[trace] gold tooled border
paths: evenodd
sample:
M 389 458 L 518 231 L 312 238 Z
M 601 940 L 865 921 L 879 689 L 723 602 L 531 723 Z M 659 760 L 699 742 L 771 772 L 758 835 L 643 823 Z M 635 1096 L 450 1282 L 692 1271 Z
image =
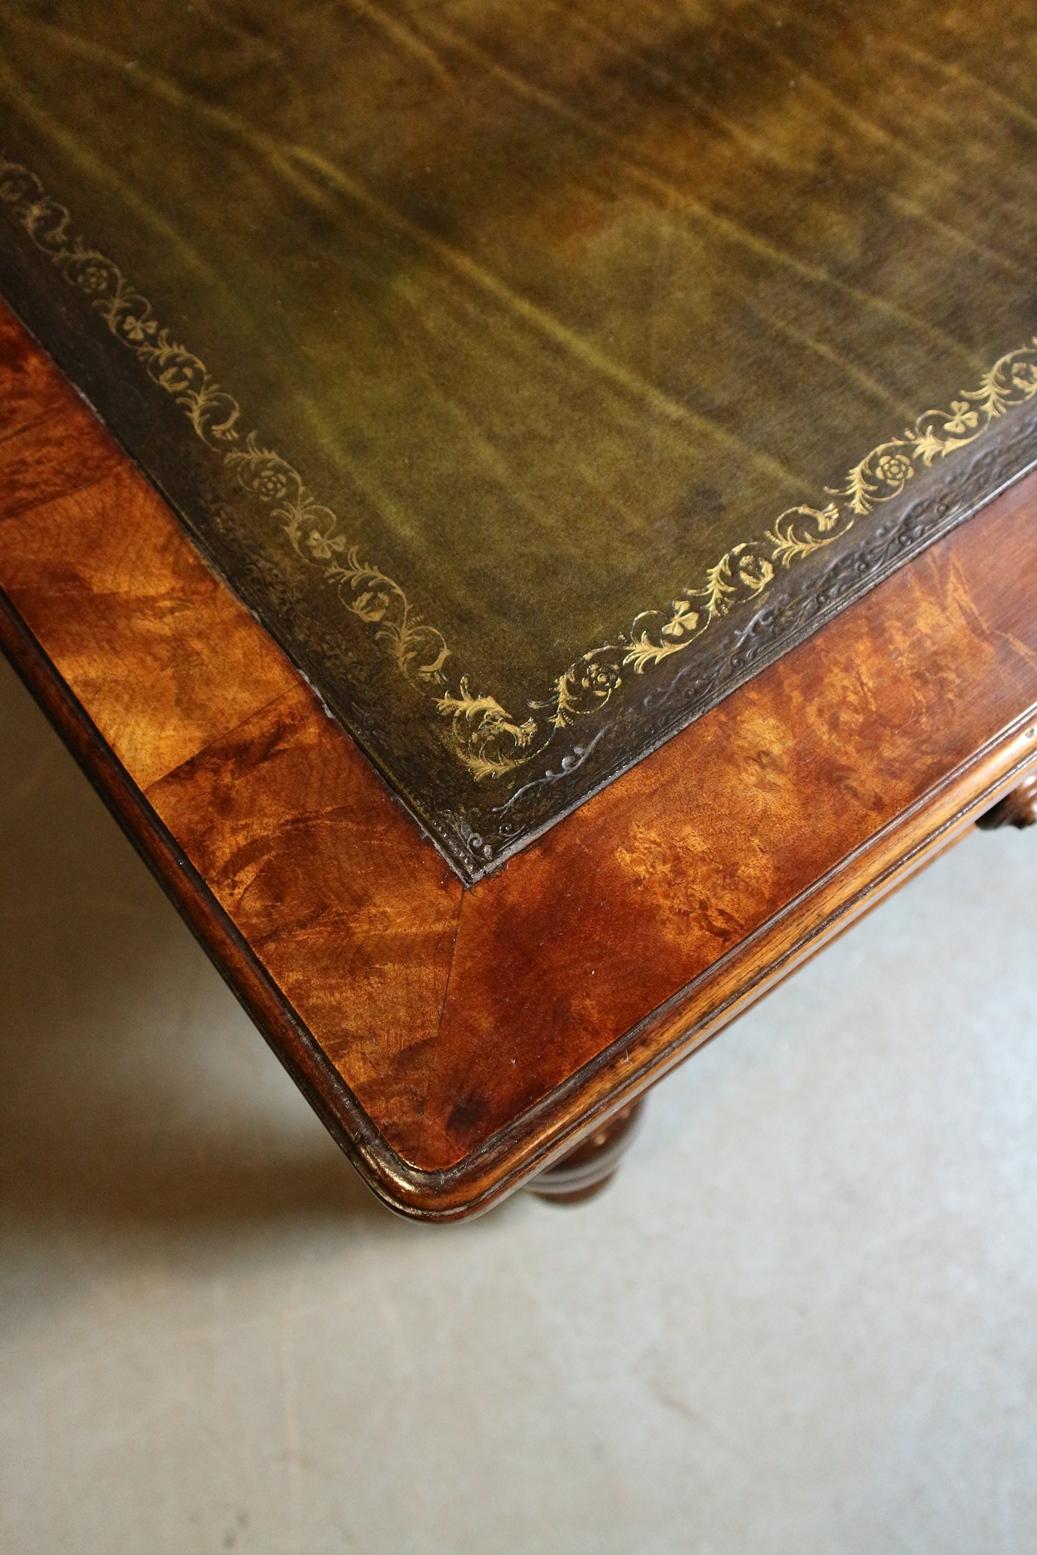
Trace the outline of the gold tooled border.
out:
M 112 259 L 89 246 L 73 229 L 69 210 L 51 198 L 34 172 L 0 153 L 0 201 L 30 240 L 91 303 L 116 339 L 132 350 L 153 381 L 181 407 L 194 431 L 246 491 L 269 507 L 299 556 L 319 569 L 350 612 L 367 624 L 404 677 L 424 692 L 444 724 L 448 747 L 480 784 L 509 775 L 545 751 L 556 731 L 605 708 L 628 674 L 641 674 L 687 648 L 737 606 L 763 597 L 778 574 L 845 534 L 877 505 L 897 497 L 919 472 L 978 439 L 1005 412 L 1037 395 L 1037 340 L 1001 355 L 975 389 L 962 391 L 947 410 L 925 410 L 906 431 L 881 443 L 849 471 L 842 487 L 827 490 L 823 507 L 796 506 L 783 511 L 762 536 L 734 545 L 707 571 L 701 587 L 682 590 L 667 608 L 642 611 L 615 640 L 590 649 L 558 675 L 547 698 L 529 702 L 520 722 L 492 696 L 474 691 L 467 673 L 453 679 L 444 668 L 451 653 L 443 634 L 420 618 L 400 584 L 360 556 L 333 509 L 317 500 L 293 465 L 242 427 L 243 413 L 237 400 L 214 380 L 200 358 L 175 340 Z

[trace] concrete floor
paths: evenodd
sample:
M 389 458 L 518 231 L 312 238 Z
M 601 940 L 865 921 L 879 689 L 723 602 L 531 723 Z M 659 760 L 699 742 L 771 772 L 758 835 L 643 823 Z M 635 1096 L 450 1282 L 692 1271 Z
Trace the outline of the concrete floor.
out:
M 1037 834 L 974 835 L 657 1090 L 645 1132 L 613 1190 L 593 1204 L 567 1211 L 520 1197 L 471 1226 L 425 1229 L 394 1220 L 368 1198 L 12 676 L 0 672 L 0 1000 L 3 1172 L 0 1277 L 1 1555 L 333 1555 L 1030 1555 L 1037 1532 Z

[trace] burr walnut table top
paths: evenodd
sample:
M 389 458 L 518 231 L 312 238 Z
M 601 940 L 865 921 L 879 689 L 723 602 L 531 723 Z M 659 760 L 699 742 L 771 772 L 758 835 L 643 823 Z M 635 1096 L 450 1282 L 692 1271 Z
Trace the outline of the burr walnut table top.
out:
M 575 811 L 494 874 L 466 888 L 263 628 L 203 560 L 177 519 L 8 314 L 0 315 L 0 618 L 4 647 L 293 1076 L 377 1194 L 402 1212 L 435 1219 L 471 1214 L 520 1183 L 680 1059 L 1012 787 L 1037 758 L 1037 482 L 1024 478 Z
M 68 375 L 467 883 L 482 877 L 980 506 L 1033 463 L 1037 430 L 1037 349 L 1032 257 L 1037 246 L 1037 17 L 1032 0 L 792 3 L 788 0 L 292 0 L 171 5 L 165 0 L 6 0 L 0 11 L 0 291 Z

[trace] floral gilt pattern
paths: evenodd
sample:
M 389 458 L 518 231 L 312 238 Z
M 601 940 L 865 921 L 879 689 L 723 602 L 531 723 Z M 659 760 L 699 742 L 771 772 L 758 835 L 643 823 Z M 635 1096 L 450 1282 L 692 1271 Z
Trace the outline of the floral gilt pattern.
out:
M 442 634 L 418 615 L 401 585 L 360 555 L 336 513 L 312 494 L 293 465 L 244 427 L 241 405 L 212 378 L 201 359 L 178 342 L 154 315 L 150 303 L 128 283 L 117 265 L 74 232 L 69 211 L 48 196 L 36 174 L 0 154 L 0 201 L 23 232 L 95 310 L 115 338 L 132 351 L 153 382 L 174 400 L 199 438 L 243 490 L 270 513 L 297 554 L 320 571 L 347 611 L 365 625 L 407 680 L 427 696 L 451 750 L 478 784 L 493 783 L 519 770 L 548 748 L 557 731 L 601 712 L 632 675 L 643 675 L 688 647 L 735 610 L 762 600 L 777 575 L 839 538 L 881 504 L 899 496 L 921 471 L 977 440 L 995 420 L 1037 395 L 1037 340 L 1002 355 L 974 389 L 963 391 L 947 410 L 926 410 L 909 428 L 879 445 L 854 466 L 822 507 L 796 506 L 781 513 L 761 537 L 736 544 L 720 557 L 697 586 L 680 590 L 667 608 L 644 610 L 613 640 L 589 650 L 557 676 L 549 694 L 514 716 L 493 696 L 473 689 L 471 675 L 447 673 L 450 651 Z

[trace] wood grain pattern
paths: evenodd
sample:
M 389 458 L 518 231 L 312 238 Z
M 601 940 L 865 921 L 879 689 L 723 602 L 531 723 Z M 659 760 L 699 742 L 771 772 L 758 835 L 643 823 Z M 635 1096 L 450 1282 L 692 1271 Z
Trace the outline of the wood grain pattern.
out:
M 0 327 L 0 371 L 3 375 L 4 393 L 0 401 L 0 441 L 44 418 L 52 415 L 64 405 L 68 408 L 68 396 L 51 365 L 23 330 L 12 328 L 6 319 Z
M 736 1012 L 986 810 L 1037 760 L 1037 481 L 1024 481 L 595 798 L 493 877 L 465 891 L 344 732 L 329 719 L 265 633 L 208 570 L 167 509 L 4 318 L 2 359 L 27 351 L 40 405 L 6 439 L 15 469 L 28 469 L 65 447 L 66 496 L 43 480 L 38 503 L 15 502 L 0 523 L 0 573 L 5 645 L 245 1003 L 377 1193 L 403 1212 L 436 1219 L 472 1213 L 537 1171 L 729 1021 Z M 0 405 L 18 396 L 26 367 L 0 370 Z

